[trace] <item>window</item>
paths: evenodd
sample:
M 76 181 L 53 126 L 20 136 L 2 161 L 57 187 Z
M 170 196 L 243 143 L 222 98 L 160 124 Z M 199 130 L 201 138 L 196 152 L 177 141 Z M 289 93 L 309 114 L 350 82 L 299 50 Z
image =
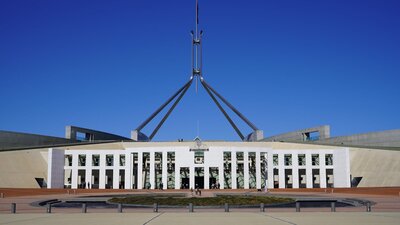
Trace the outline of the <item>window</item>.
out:
M 306 159 L 305 154 L 299 154 L 298 157 L 298 165 L 301 166 L 305 166 L 306 164 Z
M 86 164 L 86 155 L 79 155 L 78 160 L 78 166 L 85 166 Z
M 328 166 L 332 166 L 333 164 L 333 154 L 326 154 L 325 157 L 325 165 Z
M 99 166 L 100 165 L 99 161 L 100 163 L 100 155 L 92 155 L 92 166 Z
M 274 166 L 278 166 L 279 164 L 278 160 L 278 156 L 279 155 L 275 154 L 273 156 L 273 164 Z
M 167 155 L 167 163 L 168 171 L 171 175 L 172 173 L 175 169 L 175 152 L 168 152 Z
M 114 165 L 113 160 L 114 159 L 113 155 L 106 155 L 106 166 L 113 166 Z
M 72 166 L 72 155 L 65 155 L 65 159 L 64 164 L 66 166 Z
M 195 151 L 194 156 L 194 163 L 197 164 L 203 164 L 204 162 L 204 152 L 202 151 Z
M 291 166 L 292 164 L 292 155 L 290 154 L 285 154 L 284 157 L 285 166 Z
M 119 158 L 120 166 L 125 166 L 125 155 L 120 155 L 120 160 Z
M 242 152 L 238 152 L 235 154 L 237 154 L 236 158 L 237 156 L 237 161 L 239 161 L 243 162 L 244 158 L 244 153 Z
M 319 164 L 319 155 L 317 154 L 312 154 L 312 165 L 314 166 L 318 166 Z
M 320 139 L 320 133 L 317 131 L 313 132 L 311 132 L 303 133 L 304 142 L 305 141 L 316 141 Z

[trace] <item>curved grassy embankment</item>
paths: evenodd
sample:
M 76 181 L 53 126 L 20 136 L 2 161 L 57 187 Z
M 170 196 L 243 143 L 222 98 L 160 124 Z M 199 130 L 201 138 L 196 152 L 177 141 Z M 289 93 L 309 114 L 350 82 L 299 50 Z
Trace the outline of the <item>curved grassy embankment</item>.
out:
M 167 205 L 184 206 L 192 203 L 197 206 L 213 206 L 222 205 L 225 203 L 232 205 L 258 205 L 261 203 L 267 204 L 286 203 L 293 202 L 294 200 L 290 198 L 271 197 L 263 196 L 233 196 L 226 195 L 222 196 L 212 197 L 199 198 L 191 197 L 193 198 L 175 197 L 170 197 L 148 196 L 132 196 L 121 198 L 113 198 L 108 202 L 125 204 L 146 205 L 151 205 L 157 203 L 160 205 Z

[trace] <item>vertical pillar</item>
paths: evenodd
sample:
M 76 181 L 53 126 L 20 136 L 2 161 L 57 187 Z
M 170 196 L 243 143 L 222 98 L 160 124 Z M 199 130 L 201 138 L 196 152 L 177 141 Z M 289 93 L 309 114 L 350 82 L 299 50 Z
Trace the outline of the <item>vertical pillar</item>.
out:
M 268 164 L 268 187 L 269 189 L 273 189 L 274 187 L 274 176 L 273 171 L 274 173 L 273 168 L 274 170 L 273 161 L 273 152 L 268 152 L 267 158 Z
M 257 189 L 261 189 L 262 184 L 261 184 L 262 179 L 261 174 L 261 165 L 260 152 L 258 151 L 256 151 L 256 187 Z
M 155 187 L 155 152 L 150 152 L 150 171 L 149 175 L 150 177 L 149 182 L 150 180 L 151 189 L 155 189 L 158 187 Z
M 294 154 L 292 154 L 292 168 L 293 184 L 293 188 L 299 188 L 299 177 L 298 160 L 298 154 L 296 153 Z
M 190 181 L 190 187 L 188 188 L 195 188 L 195 168 L 196 167 L 192 166 L 190 168 L 189 166 L 189 171 L 190 175 L 189 173 Z
M 71 184 L 71 188 L 73 189 L 77 189 L 78 187 L 78 155 L 76 154 L 72 154 L 72 175 L 71 180 L 72 178 Z
M 279 179 L 279 188 L 285 188 L 285 174 L 284 157 L 284 153 L 279 153 L 278 156 Z
M 92 177 L 92 154 L 86 154 L 86 161 L 85 172 L 85 176 L 86 188 L 89 188 L 89 183 L 91 188 L 92 184 L 92 181 L 91 183 Z
M 306 153 L 306 188 L 312 188 L 313 186 L 312 168 L 312 164 L 311 153 Z
M 231 154 L 231 166 L 232 172 L 231 170 L 232 189 L 237 189 L 237 156 L 235 151 L 232 151 Z
M 165 151 L 163 151 L 162 154 L 162 178 L 163 188 L 166 189 L 167 189 L 168 179 L 168 163 L 167 165 L 168 161 L 167 156 L 168 153 Z
M 320 166 L 319 164 L 320 170 L 320 188 L 325 188 L 327 187 L 326 178 L 326 169 L 325 154 L 320 154 Z
M 120 180 L 119 167 L 114 164 L 113 168 L 112 166 L 113 172 L 113 189 L 119 189 L 120 187 Z
M 181 184 L 180 173 L 180 165 L 179 165 L 176 163 L 177 161 L 175 157 L 175 189 L 180 189 Z M 175 156 L 176 158 L 176 155 Z
M 100 154 L 100 159 L 99 176 L 99 189 L 105 189 L 106 179 L 106 173 L 105 169 L 106 165 L 106 155 L 104 154 Z
M 225 188 L 224 185 L 225 185 L 224 178 L 224 162 L 222 162 L 218 168 L 218 179 L 219 177 L 218 181 L 220 185 L 220 189 L 224 189 Z
M 210 172 L 209 173 L 210 167 L 205 166 L 204 169 L 204 189 L 209 189 L 209 184 L 210 186 L 209 182 Z
M 131 189 L 133 188 L 132 185 L 133 166 L 133 156 L 131 152 L 127 152 L 125 155 L 126 162 L 125 165 L 125 189 Z
M 139 189 L 143 189 L 143 152 L 138 152 L 138 170 L 137 187 Z
M 249 160 L 248 156 L 249 158 L 249 153 L 246 151 L 245 150 L 243 157 L 244 155 L 244 189 L 249 189 Z

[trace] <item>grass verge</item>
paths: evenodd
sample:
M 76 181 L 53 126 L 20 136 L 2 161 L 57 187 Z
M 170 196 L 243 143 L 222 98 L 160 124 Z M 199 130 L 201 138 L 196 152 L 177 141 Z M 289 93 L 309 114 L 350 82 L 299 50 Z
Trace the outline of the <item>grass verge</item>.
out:
M 157 203 L 160 205 L 183 206 L 188 205 L 190 202 L 197 206 L 213 206 L 222 205 L 225 203 L 232 205 L 258 205 L 261 203 L 268 204 L 287 203 L 295 201 L 290 198 L 273 197 L 265 196 L 235 196 L 225 195 L 223 196 L 212 197 L 198 198 L 194 197 L 190 198 L 176 197 L 145 196 L 132 196 L 121 198 L 112 198 L 108 202 L 125 204 L 146 205 L 151 205 Z

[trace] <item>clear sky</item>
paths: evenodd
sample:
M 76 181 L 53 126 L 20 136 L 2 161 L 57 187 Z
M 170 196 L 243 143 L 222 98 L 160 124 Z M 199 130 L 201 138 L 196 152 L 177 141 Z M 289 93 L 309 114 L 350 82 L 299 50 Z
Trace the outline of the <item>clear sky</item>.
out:
M 200 0 L 200 24 L 204 31 L 204 78 L 268 136 L 298 129 L 327 124 L 331 126 L 333 136 L 400 128 L 400 0 L 382 0 L 308 1 L 288 0 L 280 1 L 258 0 Z M 191 41 L 189 32 L 194 26 L 195 0 L 132 0 L 128 1 L 36 0 L 2 0 L 0 7 L 0 129 L 64 137 L 64 125 L 74 125 L 127 136 L 160 105 L 189 79 L 191 67 L 190 60 Z M 154 140 L 193 139 L 199 133 L 201 138 L 219 140 L 239 140 L 236 134 L 203 89 L 197 94 L 192 86 Z M 143 131 L 149 134 L 156 123 L 152 123 Z M 250 131 L 243 123 L 238 123 L 247 135 Z

